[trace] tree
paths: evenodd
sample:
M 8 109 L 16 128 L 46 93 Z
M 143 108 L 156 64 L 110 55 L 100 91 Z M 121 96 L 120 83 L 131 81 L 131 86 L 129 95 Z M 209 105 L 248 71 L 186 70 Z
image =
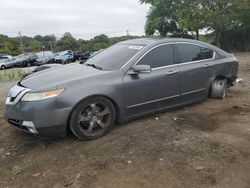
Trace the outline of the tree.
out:
M 184 0 L 180 3 L 182 3 L 180 7 L 181 8 L 179 11 L 179 19 L 180 27 L 185 30 L 188 31 L 195 32 L 196 34 L 196 39 L 199 40 L 200 38 L 199 31 L 205 28 L 206 26 L 206 18 L 204 15 L 202 7 L 199 0 Z
M 4 35 L 1 35 L 0 33 L 0 43 L 3 43 L 7 41 L 8 40 L 8 36 Z
M 109 42 L 108 37 L 107 35 L 103 34 L 97 36 L 95 36 L 94 39 L 95 42 L 99 42 L 108 43 Z
M 146 21 L 145 31 L 147 35 L 153 35 L 156 31 L 160 31 L 159 32 L 162 37 L 164 37 L 169 33 L 174 34 L 178 32 L 177 23 L 175 20 L 171 19 L 169 18 L 171 17 L 161 16 L 161 15 L 158 9 L 158 7 L 151 7 L 150 11 L 147 17 L 147 23 Z
M 12 55 L 16 56 L 14 55 L 19 55 L 21 53 L 20 46 L 19 42 L 17 38 L 8 38 L 4 43 L 3 48 L 0 48 L 0 54 L 7 54 Z
M 199 39 L 199 31 L 202 30 L 207 29 L 215 33 L 215 45 L 220 46 L 221 41 L 222 33 L 231 29 L 239 22 L 239 14 L 241 14 L 242 9 L 241 7 L 242 3 L 246 3 L 250 1 L 246 0 L 172 0 L 174 1 L 166 0 L 140 0 L 140 2 L 150 4 L 151 8 L 148 14 L 147 19 L 146 26 L 145 30 L 148 35 L 152 35 L 157 29 L 160 32 L 161 36 L 166 36 L 169 32 L 175 35 L 179 32 L 186 33 L 191 31 L 196 33 L 196 38 Z
M 36 51 L 35 52 L 42 50 L 43 46 L 42 42 L 39 41 L 35 39 L 34 38 L 31 42 L 31 45 L 30 43 L 32 51 Z
M 250 13 L 249 15 L 250 9 L 250 1 L 245 0 L 240 2 L 239 7 L 237 13 L 237 22 L 234 23 L 232 28 L 229 30 L 223 32 L 222 35 L 220 42 L 221 42 L 221 47 L 230 51 L 250 51 Z
M 53 50 L 53 48 L 56 42 L 56 38 L 55 35 L 47 35 L 43 37 L 43 46 L 45 46 L 45 49 L 48 50 Z
M 63 37 L 56 43 L 56 48 L 55 46 L 56 51 L 71 50 L 78 50 L 79 48 L 79 46 L 77 40 L 69 33 L 65 33 Z
M 149 12 L 147 16 L 147 20 L 145 28 L 145 31 L 147 35 L 152 35 L 156 32 L 154 31 L 159 31 L 160 35 L 163 37 L 167 36 L 168 33 L 174 35 L 179 33 L 183 31 L 178 27 L 178 17 L 179 11 L 178 7 L 180 6 L 180 1 L 182 0 L 140 0 L 141 4 L 142 3 L 152 4 Z
M 34 40 L 36 40 L 42 43 L 44 42 L 44 37 L 40 35 L 36 35 L 35 37 L 34 35 Z
M 201 0 L 201 4 L 203 12 L 207 26 L 208 27 L 215 32 L 215 44 L 220 47 L 221 39 L 223 31 L 227 31 L 229 30 L 237 23 L 238 19 L 238 15 L 240 8 L 240 4 L 243 2 L 240 0 Z

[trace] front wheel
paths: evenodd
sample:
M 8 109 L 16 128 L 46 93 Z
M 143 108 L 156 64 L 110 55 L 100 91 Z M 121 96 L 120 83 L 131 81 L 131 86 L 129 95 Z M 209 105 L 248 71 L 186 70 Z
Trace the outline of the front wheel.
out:
M 225 79 L 215 79 L 215 80 L 212 85 L 211 92 L 211 97 L 213 98 L 224 99 L 226 97 L 227 85 L 227 80 Z
M 5 70 L 6 68 L 3 64 L 1 67 L 1 70 Z
M 76 107 L 71 116 L 69 125 L 71 130 L 76 137 L 82 140 L 91 140 L 99 138 L 105 135 L 111 131 L 115 124 L 116 112 L 114 106 L 111 101 L 105 98 L 101 97 L 94 97 L 86 100 L 82 102 Z

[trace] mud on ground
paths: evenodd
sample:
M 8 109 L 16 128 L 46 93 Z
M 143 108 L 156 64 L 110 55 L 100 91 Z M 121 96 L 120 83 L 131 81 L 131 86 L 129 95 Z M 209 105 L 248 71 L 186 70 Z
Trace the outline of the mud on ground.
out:
M 105 137 L 91 142 L 81 142 L 71 136 L 65 139 L 48 139 L 36 137 L 17 131 L 8 125 L 4 118 L 4 97 L 13 83 L 0 83 L 0 98 L 1 102 L 0 109 L 0 187 L 109 187 L 153 187 L 194 188 L 198 187 L 233 188 L 250 188 L 250 54 L 236 54 L 241 61 L 240 76 L 245 82 L 229 90 L 226 100 L 214 100 L 210 99 L 205 102 L 196 105 L 130 122 L 126 124 L 118 126 L 115 130 Z

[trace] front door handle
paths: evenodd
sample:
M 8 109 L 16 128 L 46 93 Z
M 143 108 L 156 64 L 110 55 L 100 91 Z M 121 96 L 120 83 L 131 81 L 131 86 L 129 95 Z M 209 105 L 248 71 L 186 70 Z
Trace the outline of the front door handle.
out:
M 204 64 L 203 68 L 204 66 L 204 68 L 208 68 L 212 65 L 210 64 Z
M 167 76 L 174 75 L 178 73 L 178 71 L 171 70 L 166 73 Z

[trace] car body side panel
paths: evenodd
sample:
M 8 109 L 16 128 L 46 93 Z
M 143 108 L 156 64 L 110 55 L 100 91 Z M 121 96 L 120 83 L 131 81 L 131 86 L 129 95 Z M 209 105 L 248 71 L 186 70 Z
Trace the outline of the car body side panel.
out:
M 216 60 L 215 65 L 215 72 L 214 76 L 216 77 L 218 76 L 222 76 L 228 79 L 229 79 L 230 82 L 235 82 L 238 77 L 238 74 L 239 64 L 236 58 L 232 57 L 228 58 L 225 58 Z
M 107 98 L 111 100 L 114 104 L 117 110 L 118 121 L 121 117 L 121 120 L 125 114 L 125 109 L 123 108 L 124 104 L 123 91 L 124 93 L 123 87 L 122 78 L 117 75 L 121 75 L 120 71 L 107 75 L 104 75 L 96 76 L 96 78 L 86 82 L 87 81 L 77 81 L 69 83 L 72 89 L 68 90 L 64 93 L 57 97 L 57 103 L 61 105 L 62 108 L 67 107 L 71 107 L 71 111 L 82 101 L 87 98 L 95 96 L 102 96 Z M 62 85 L 60 86 L 63 88 L 69 88 L 68 84 Z
M 181 80 L 181 92 L 182 100 L 185 104 L 185 102 L 190 102 L 200 100 L 204 98 L 207 94 L 210 87 L 211 80 L 213 80 L 214 74 L 214 60 L 206 60 L 208 61 L 193 62 L 195 63 L 180 64 Z
M 125 74 L 124 79 L 123 77 L 124 83 L 124 95 L 125 105 L 128 117 L 138 115 L 152 111 L 152 109 L 157 110 L 169 106 L 180 103 L 179 99 L 180 95 L 179 70 L 179 66 L 177 65 L 172 66 L 154 70 L 150 73 L 146 74 L 141 74 L 133 75 Z

